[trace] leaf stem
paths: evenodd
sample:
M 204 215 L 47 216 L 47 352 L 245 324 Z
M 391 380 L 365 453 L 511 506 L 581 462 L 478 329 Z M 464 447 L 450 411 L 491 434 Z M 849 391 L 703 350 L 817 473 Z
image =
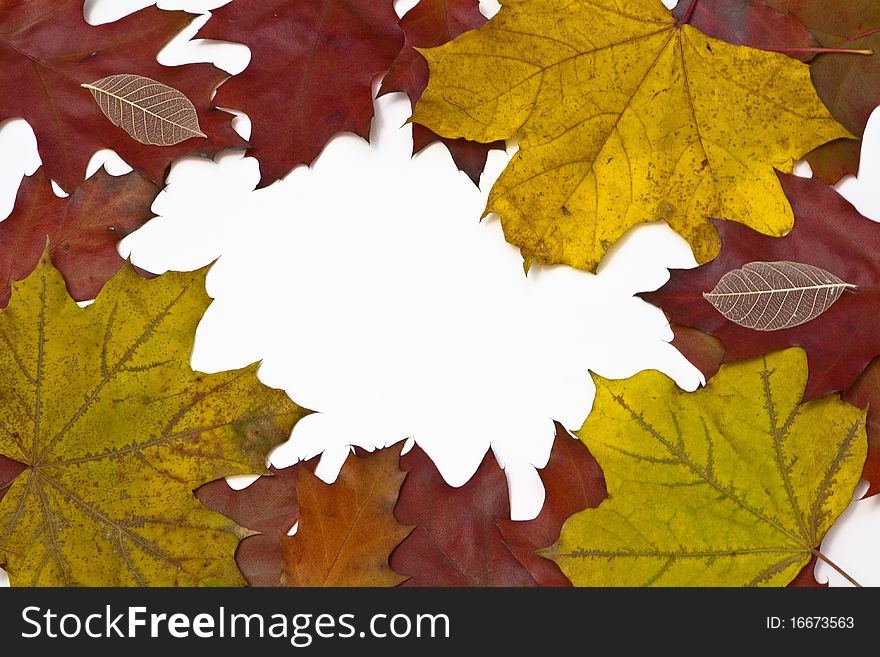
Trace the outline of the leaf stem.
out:
M 683 25 L 688 24 L 692 18 L 699 0 L 692 0 L 686 11 L 684 15 L 678 24 Z
M 817 549 L 811 549 L 812 554 L 826 563 L 841 575 L 854 586 L 858 588 L 863 588 L 861 584 L 842 569 L 829 558 Z
M 880 27 L 872 29 L 861 34 L 849 37 L 843 42 L 850 42 L 858 40 L 872 36 L 876 34 L 880 33 Z
M 795 47 L 791 48 L 766 48 L 766 50 L 785 54 L 790 53 L 797 53 L 820 54 L 826 53 L 843 54 L 874 55 L 874 51 L 870 49 L 850 49 L 811 47 L 804 47 L 802 48 Z

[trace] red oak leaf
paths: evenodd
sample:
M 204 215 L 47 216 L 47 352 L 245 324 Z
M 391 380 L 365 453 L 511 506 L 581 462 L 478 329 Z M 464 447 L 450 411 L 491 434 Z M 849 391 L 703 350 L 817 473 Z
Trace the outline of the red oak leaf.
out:
M 499 518 L 510 518 L 507 479 L 490 450 L 470 480 L 459 488 L 449 487 L 426 454 L 419 447 L 415 447 L 401 458 L 401 466 L 407 473 L 394 511 L 398 521 L 407 525 L 418 525 L 392 553 L 389 563 L 394 571 L 409 578 L 402 586 L 534 586 L 534 579 L 505 545 L 502 534 L 495 521 Z
M 561 425 L 557 424 L 557 433 L 547 466 L 539 472 L 546 494 L 544 505 L 539 515 L 532 521 L 515 521 L 500 518 L 496 522 L 509 549 L 531 575 L 538 586 L 572 586 L 555 562 L 535 554 L 536 550 L 549 547 L 558 540 L 563 523 L 572 515 L 587 508 L 596 508 L 607 496 L 604 475 L 598 463 L 581 440 L 572 437 Z
M 65 278 L 69 292 L 75 300 L 93 299 L 108 280 L 120 269 L 124 262 L 116 250 L 117 242 L 152 218 L 151 205 L 159 191 L 158 187 L 134 172 L 114 178 L 102 169 L 75 188 L 69 197 L 61 198 L 55 195 L 45 171 L 42 167 L 34 175 L 23 180 L 11 215 L 0 224 L 0 307 L 5 307 L 9 300 L 12 282 L 24 279 L 37 265 L 48 241 L 53 264 Z
M 848 389 L 873 358 L 880 354 L 880 335 L 875 328 L 876 317 L 880 317 L 880 263 L 876 256 L 880 249 L 880 225 L 864 217 L 832 188 L 820 181 L 779 174 L 782 187 L 793 207 L 795 226 L 787 235 L 778 238 L 763 235 L 735 221 L 713 220 L 722 237 L 723 247 L 716 259 L 694 270 L 672 270 L 670 281 L 658 291 L 641 295 L 647 300 L 661 307 L 674 323 L 699 329 L 720 339 L 725 347 L 724 362 L 751 357 L 786 347 L 801 346 L 807 351 L 809 370 L 805 400 Z M 703 293 L 711 291 L 723 275 L 749 262 L 789 261 L 817 266 L 858 287 L 845 293 L 825 312 L 812 321 L 788 329 L 773 331 L 752 330 L 729 321 L 703 297 Z
M 402 586 L 571 586 L 556 564 L 535 554 L 535 550 L 552 545 L 559 536 L 563 522 L 573 513 L 598 504 L 606 495 L 603 474 L 582 442 L 573 439 L 557 424 L 557 435 L 548 465 L 541 473 L 547 492 L 544 507 L 536 519 L 528 522 L 511 521 L 506 477 L 490 450 L 472 478 L 460 489 L 449 486 L 423 451 L 416 447 L 401 459 L 401 465 L 408 473 L 394 512 L 401 523 L 418 525 L 392 554 L 390 564 L 396 572 L 411 577 Z
M 227 74 L 211 65 L 195 64 L 173 67 L 162 66 L 156 60 L 156 53 L 191 21 L 192 15 L 182 12 L 161 11 L 152 6 L 114 23 L 92 27 L 84 21 L 82 0 L 30 0 L 26 2 L 0 2 L 0 86 L 5 90 L 0 99 L 0 121 L 20 116 L 29 122 L 36 134 L 39 153 L 48 176 L 68 192 L 83 180 L 88 160 L 98 149 L 111 148 L 133 167 L 142 171 L 155 182 L 162 180 L 169 164 L 175 159 L 187 154 L 213 154 L 223 148 L 245 144 L 231 128 L 231 115 L 212 107 L 211 93 Z M 188 139 L 174 146 L 162 147 L 139 143 L 105 117 L 89 90 L 80 86 L 114 74 L 134 74 L 150 78 L 179 90 L 192 101 L 197 111 L 201 129 L 208 137 Z
M 406 92 L 414 106 L 427 86 L 429 71 L 427 61 L 416 49 L 440 46 L 467 31 L 480 27 L 488 20 L 480 13 L 478 0 L 419 0 L 421 1 L 400 20 L 405 36 L 405 45 L 383 80 L 379 96 L 392 92 Z M 461 139 L 447 139 L 418 124 L 413 124 L 414 154 L 439 140 L 447 146 L 458 168 L 467 174 L 475 184 L 479 184 L 479 178 L 485 166 L 488 153 L 493 148 L 502 149 L 506 146 L 502 140 L 486 144 Z
M 253 124 L 251 153 L 261 164 L 261 186 L 265 186 L 284 176 L 296 165 L 311 163 L 334 134 L 347 130 L 367 139 L 373 114 L 371 85 L 374 78 L 386 72 L 400 51 L 404 40 L 391 0 L 234 0 L 213 12 L 212 17 L 199 33 L 200 37 L 244 43 L 251 49 L 251 60 L 247 69 L 221 86 L 215 99 L 217 105 L 241 110 L 248 114 Z

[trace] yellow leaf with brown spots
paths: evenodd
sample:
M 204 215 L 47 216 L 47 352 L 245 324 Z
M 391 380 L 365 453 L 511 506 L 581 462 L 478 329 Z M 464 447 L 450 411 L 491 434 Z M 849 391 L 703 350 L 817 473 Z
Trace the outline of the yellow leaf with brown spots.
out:
M 486 211 L 500 214 L 507 240 L 521 249 L 526 262 L 562 263 L 594 271 L 609 247 L 635 224 L 664 219 L 690 243 L 700 263 L 717 255 L 721 241 L 707 218 L 718 217 L 739 221 L 769 235 L 781 235 L 793 226 L 793 217 L 773 168 L 790 173 L 794 162 L 819 145 L 851 134 L 831 117 L 812 87 L 808 66 L 783 55 L 724 43 L 682 24 L 657 0 L 504 0 L 502 11 L 482 27 L 437 48 L 422 50 L 430 65 L 429 85 L 415 108 L 413 120 L 443 136 L 487 142 L 518 137 L 520 149 L 492 189 Z
M 807 381 L 807 359 L 804 351 L 794 348 L 722 366 L 705 388 L 691 394 L 678 389 L 674 382 L 657 372 L 645 372 L 625 381 L 610 381 L 594 375 L 597 391 L 593 410 L 578 434 L 604 470 L 609 496 L 598 508 L 580 512 L 567 519 L 557 544 L 543 553 L 554 560 L 576 586 L 708 586 L 787 585 L 812 558 L 828 559 L 818 551 L 823 537 L 851 501 L 867 454 L 864 412 L 832 396 L 800 404 Z
M 7 569 L 12 585 L 229 585 L 243 583 L 233 558 L 242 528 L 202 506 L 192 492 L 201 484 L 228 475 L 264 472 L 268 450 L 288 437 L 293 424 L 305 413 L 281 391 L 266 387 L 256 378 L 256 366 L 215 374 L 194 373 L 189 363 L 196 326 L 210 301 L 204 290 L 204 272 L 170 273 L 153 280 L 140 278 L 128 264 L 104 287 L 93 305 L 82 309 L 69 297 L 63 280 L 45 256 L 30 277 L 14 285 L 10 304 L 0 315 L 0 454 L 22 465 L 0 501 L 0 563 Z

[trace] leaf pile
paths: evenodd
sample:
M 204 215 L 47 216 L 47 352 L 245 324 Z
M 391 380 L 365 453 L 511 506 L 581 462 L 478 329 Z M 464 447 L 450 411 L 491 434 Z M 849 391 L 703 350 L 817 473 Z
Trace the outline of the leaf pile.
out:
M 819 560 L 858 583 L 820 551 L 823 538 L 849 503 L 860 476 L 880 492 L 880 249 L 880 229 L 823 182 L 788 175 L 805 155 L 820 178 L 832 182 L 856 171 L 867 118 L 880 102 L 880 4 L 867 0 L 687 0 L 670 13 L 658 0 L 505 1 L 501 13 L 486 21 L 476 0 L 421 0 L 400 20 L 390 0 L 235 0 L 215 10 L 199 35 L 249 46 L 250 66 L 230 79 L 210 65 L 161 66 L 155 55 L 193 16 L 149 7 L 109 25 L 88 26 L 79 0 L 0 3 L 0 120 L 23 116 L 34 128 L 43 167 L 22 182 L 12 214 L 0 224 L 0 558 L 13 585 L 484 586 L 818 586 L 812 571 Z M 560 425 L 541 479 L 546 499 L 535 520 L 513 521 L 506 474 L 490 450 L 468 483 L 453 489 L 419 446 L 352 452 L 332 485 L 314 475 L 317 460 L 267 470 L 267 455 L 308 411 L 257 379 L 257 365 L 213 375 L 192 371 L 190 357 L 198 322 L 208 306 L 204 271 L 146 278 L 118 256 L 118 241 L 145 223 L 172 160 L 244 146 L 260 161 L 264 186 L 315 160 L 333 135 L 346 131 L 368 138 L 373 117 L 373 88 L 382 78 L 378 93 L 405 92 L 414 105 L 414 151 L 440 140 L 476 184 L 491 150 L 517 138 L 520 148 L 490 192 L 486 212 L 499 213 L 507 240 L 521 249 L 524 260 L 594 270 L 614 243 L 636 224 L 664 220 L 688 241 L 702 267 L 672 272 L 670 282 L 644 297 L 668 313 L 677 345 L 708 378 L 705 388 L 688 394 L 656 371 L 613 382 L 597 376 L 594 406 L 575 441 Z M 116 178 L 102 171 L 83 181 L 86 162 L 97 149 L 114 148 L 137 171 Z M 231 114 L 220 108 L 247 112 L 254 137 L 246 144 L 231 131 Z M 262 474 L 247 488 L 232 490 L 225 476 Z M 52 180 L 71 193 L 62 199 L 52 191 Z

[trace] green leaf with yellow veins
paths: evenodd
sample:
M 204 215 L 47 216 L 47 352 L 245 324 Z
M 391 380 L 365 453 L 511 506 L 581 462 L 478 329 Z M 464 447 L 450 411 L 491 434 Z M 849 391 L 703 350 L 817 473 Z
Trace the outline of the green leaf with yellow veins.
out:
M 10 305 L 0 313 L 0 454 L 24 465 L 0 501 L 0 563 L 7 569 L 12 585 L 192 585 L 244 583 L 233 558 L 242 530 L 226 518 L 203 507 L 192 493 L 200 484 L 228 475 L 264 472 L 269 449 L 287 439 L 294 423 L 305 413 L 281 391 L 266 387 L 256 378 L 256 366 L 215 374 L 194 373 L 189 362 L 196 327 L 210 300 L 203 289 L 205 272 L 171 273 L 150 281 L 141 277 L 127 264 L 104 288 L 93 305 L 82 309 L 69 297 L 63 280 L 45 256 L 29 278 L 14 284 Z
M 485 25 L 440 47 L 421 51 L 430 63 L 429 85 L 415 108 L 413 120 L 444 136 L 485 142 L 518 137 L 520 149 L 491 191 L 486 211 L 500 214 L 507 240 L 521 249 L 527 265 L 533 260 L 594 270 L 610 246 L 635 224 L 664 219 L 690 243 L 699 262 L 706 262 L 719 253 L 720 239 L 706 218 L 718 216 L 742 222 L 769 235 L 781 235 L 793 226 L 793 217 L 773 169 L 791 173 L 794 162 L 820 144 L 851 135 L 831 117 L 812 87 L 808 66 L 783 55 L 724 43 L 682 24 L 657 0 L 576 0 L 562 4 L 548 0 L 506 0 L 501 11 Z
M 672 381 L 657 372 L 645 372 L 625 381 L 611 381 L 594 376 L 597 389 L 593 410 L 579 433 L 605 472 L 609 498 L 598 507 L 575 514 L 565 523 L 558 543 L 543 554 L 553 558 L 576 586 L 713 586 L 786 585 L 814 557 L 825 558 L 817 551 L 824 534 L 849 504 L 865 460 L 867 448 L 863 412 L 831 396 L 800 405 L 807 378 L 807 362 L 803 350 L 791 349 L 723 366 L 705 388 L 693 393 L 682 392 Z

